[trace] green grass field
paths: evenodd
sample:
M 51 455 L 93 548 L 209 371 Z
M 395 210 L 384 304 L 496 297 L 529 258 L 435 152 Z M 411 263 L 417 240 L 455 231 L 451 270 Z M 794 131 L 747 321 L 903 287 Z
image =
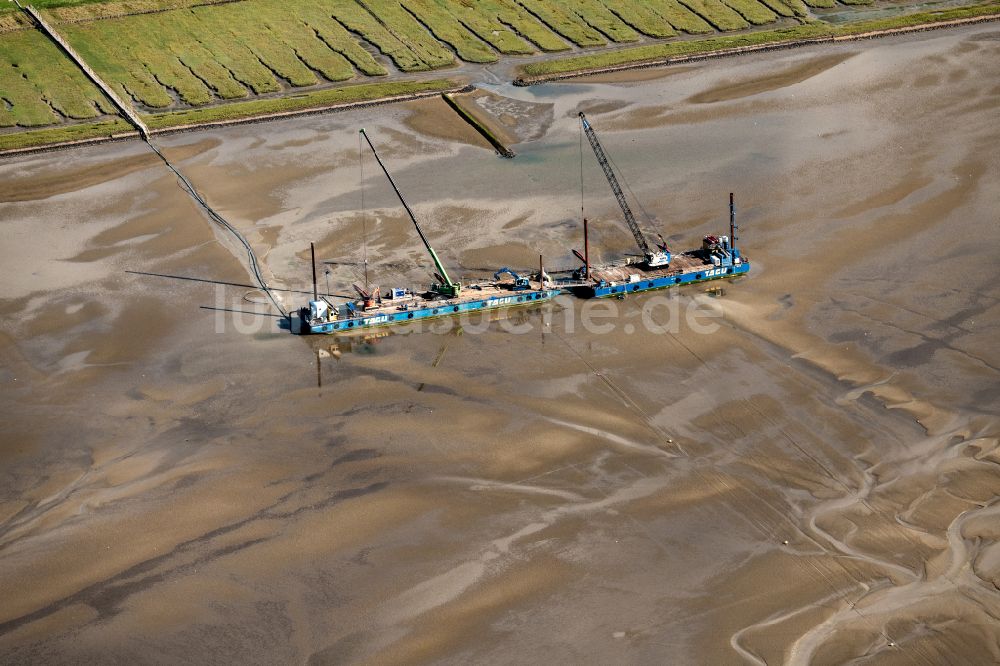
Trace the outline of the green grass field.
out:
M 693 34 L 705 34 L 713 32 L 712 26 L 700 16 L 691 11 L 677 0 L 653 0 L 647 5 L 678 31 Z
M 815 8 L 832 8 L 836 6 L 835 0 L 804 0 L 806 4 L 810 7 Z
M 181 105 L 198 106 L 217 101 L 279 91 L 287 87 L 307 87 L 323 82 L 340 82 L 363 76 L 378 76 L 388 73 L 318 1 L 301 0 L 294 15 L 281 0 L 257 0 L 195 7 L 189 9 L 57 25 L 59 30 L 92 66 L 125 97 L 150 110 Z
M 1000 3 L 989 4 L 904 15 L 881 19 L 842 24 L 836 26 L 818 21 L 793 27 L 688 41 L 656 44 L 615 51 L 528 64 L 520 68 L 523 74 L 530 77 L 541 77 L 570 72 L 577 72 L 618 65 L 637 63 L 740 47 L 819 37 L 847 36 L 875 31 L 908 27 L 978 16 L 1000 15 Z
M 379 100 L 398 96 L 422 93 L 438 93 L 455 89 L 459 83 L 449 79 L 433 79 L 420 81 L 388 82 L 361 84 L 332 89 L 314 90 L 287 97 L 275 97 L 164 113 L 146 114 L 143 120 L 152 131 L 198 124 L 225 121 L 236 121 L 276 114 L 326 108 L 337 105 Z M 0 151 L 28 148 L 134 132 L 134 128 L 120 117 L 95 123 L 78 123 L 29 131 L 0 133 Z
M 143 120 L 151 130 L 163 129 L 202 123 L 238 120 L 274 114 L 324 108 L 342 104 L 365 102 L 418 93 L 436 93 L 454 89 L 460 84 L 450 79 L 431 79 L 433 80 L 371 83 L 302 92 L 292 96 L 266 98 L 187 110 L 147 114 Z
M 602 46 L 607 43 L 601 33 L 591 26 L 575 13 L 567 11 L 557 3 L 544 0 L 519 0 L 518 3 L 550 29 L 577 46 L 583 47 L 594 46 Z
M 20 30 L 29 26 L 29 22 L 26 16 L 22 13 L 11 9 L 7 7 L 0 6 L 0 34 L 16 30 Z
M 0 35 L 0 127 L 37 127 L 55 124 L 65 119 L 88 119 L 114 112 L 112 106 L 75 65 L 65 57 L 54 44 L 38 31 L 27 29 Z
M 451 13 L 447 10 L 446 5 L 429 0 L 411 0 L 405 3 L 405 10 L 398 2 L 377 0 L 364 0 L 365 5 L 386 22 L 395 25 L 404 25 L 409 29 L 407 44 L 429 32 L 436 38 L 452 48 L 460 59 L 467 62 L 484 63 L 491 63 L 498 61 L 498 52 L 468 29 Z
M 677 31 L 665 17 L 654 9 L 651 4 L 643 4 L 637 3 L 623 4 L 609 9 L 624 22 L 633 28 L 638 32 L 650 37 L 659 38 L 669 38 L 677 35 Z
M 0 151 L 12 150 L 37 147 L 87 139 L 102 138 L 135 131 L 133 127 L 122 119 L 113 119 L 94 123 L 78 123 L 40 129 L 0 134 Z
M 450 67 L 462 62 L 493 63 L 504 57 L 619 45 L 616 49 L 527 64 L 521 68 L 524 76 L 538 76 L 776 41 L 877 29 L 989 12 L 989 7 L 952 9 L 833 27 L 812 17 L 809 8 L 870 3 L 876 0 L 298 0 L 293 3 L 275 0 L 33 0 L 36 5 L 100 76 L 149 118 L 151 127 L 244 117 L 396 94 L 406 86 L 442 85 L 379 79 L 397 73 L 425 72 Z M 11 130 L 64 125 L 70 135 L 111 131 L 106 124 L 80 123 L 118 115 L 93 84 L 10 3 L 0 4 L 0 126 L 9 145 Z M 708 35 L 708 39 L 663 41 L 680 35 Z M 643 46 L 627 45 L 646 38 Z
M 763 25 L 775 22 L 779 16 L 765 5 L 755 0 L 724 0 L 725 4 L 733 9 L 752 25 Z
M 806 17 L 809 13 L 809 9 L 802 0 L 760 0 L 764 4 L 779 16 L 784 17 Z
M 720 0 L 680 0 L 681 3 L 703 18 L 718 30 L 723 31 L 739 30 L 749 27 L 748 23 L 734 10 Z
M 635 29 L 626 23 L 608 8 L 619 6 L 637 6 L 642 3 L 607 2 L 603 4 L 601 0 L 549 0 L 549 4 L 557 5 L 568 15 L 576 15 L 611 41 L 620 43 L 637 41 L 639 36 Z
M 549 52 L 567 50 L 570 46 L 537 20 L 520 5 L 509 0 L 478 0 L 474 2 L 464 2 L 457 4 L 450 0 L 435 0 L 437 4 L 446 6 L 468 29 L 503 53 L 521 53 L 520 44 L 527 43 L 529 53 L 536 48 L 542 51 Z

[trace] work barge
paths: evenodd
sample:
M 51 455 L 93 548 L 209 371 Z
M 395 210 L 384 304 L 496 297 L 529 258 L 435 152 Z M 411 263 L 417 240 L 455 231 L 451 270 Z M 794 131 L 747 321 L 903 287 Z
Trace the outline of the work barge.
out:
M 292 330 L 304 334 L 335 334 L 467 313 L 488 311 L 541 303 L 563 293 L 563 287 L 557 286 L 549 280 L 540 258 L 538 274 L 533 277 L 523 276 L 506 267 L 497 271 L 491 281 L 480 281 L 464 285 L 452 279 L 422 230 L 416 218 L 364 129 L 359 134 L 364 138 L 415 228 L 436 269 L 434 274 L 437 281 L 424 291 L 415 292 L 407 288 L 394 287 L 383 293 L 379 287 L 354 287 L 360 298 L 337 305 L 318 295 L 314 252 L 311 245 L 313 278 L 313 301 L 298 311 L 298 321 L 292 323 Z
M 703 248 L 672 256 L 669 266 L 660 268 L 651 268 L 641 263 L 615 263 L 590 267 L 589 271 L 584 271 L 591 278 L 569 288 L 570 293 L 585 298 L 606 297 L 651 290 L 655 290 L 713 280 L 733 278 L 750 271 L 750 263 L 741 257 L 737 248 L 729 246 L 727 237 L 708 236 L 703 243 Z
M 340 333 L 380 326 L 399 324 L 467 313 L 487 311 L 541 303 L 563 293 L 563 288 L 551 288 L 532 280 L 529 287 L 514 292 L 513 283 L 495 282 L 485 282 L 466 285 L 461 296 L 454 298 L 442 298 L 434 292 L 415 294 L 405 289 L 395 289 L 380 298 L 372 297 L 368 306 L 363 302 L 348 302 L 343 309 L 337 308 L 324 299 L 311 301 L 309 309 L 303 308 L 304 323 L 308 328 L 301 333 L 325 334 Z
M 595 266 L 590 264 L 587 220 L 584 218 L 584 253 L 573 252 L 584 264 L 573 275 L 579 283 L 568 287 L 569 291 L 583 298 L 616 296 L 719 279 L 733 278 L 750 271 L 750 263 L 742 255 L 736 244 L 737 239 L 734 194 L 729 194 L 729 235 L 705 235 L 701 247 L 678 254 L 672 253 L 663 238 L 658 234 L 659 242 L 650 242 L 635 217 L 600 141 L 584 113 L 579 112 L 581 128 L 587 139 L 618 203 L 626 223 L 641 253 L 641 259 L 627 258 L 623 261 Z
M 633 214 L 603 147 L 582 111 L 579 115 L 582 130 L 586 135 L 639 249 L 642 257 L 628 257 L 620 261 L 596 265 L 590 263 L 588 220 L 583 219 L 584 251 L 572 250 L 583 265 L 556 280 L 547 275 L 540 256 L 537 273 L 523 275 L 505 267 L 495 273 L 493 279 L 464 284 L 452 280 L 365 131 L 360 131 L 410 219 L 434 265 L 436 282 L 421 292 L 395 287 L 383 292 L 380 288 L 354 285 L 358 299 L 336 304 L 317 294 L 315 253 L 312 257 L 313 279 L 313 298 L 306 307 L 300 308 L 291 329 L 302 334 L 339 334 L 448 316 L 541 304 L 563 293 L 583 298 L 624 297 L 628 294 L 735 277 L 748 273 L 751 266 L 738 247 L 734 195 L 729 196 L 729 235 L 705 235 L 701 247 L 675 254 L 658 233 L 659 242 L 650 242 Z

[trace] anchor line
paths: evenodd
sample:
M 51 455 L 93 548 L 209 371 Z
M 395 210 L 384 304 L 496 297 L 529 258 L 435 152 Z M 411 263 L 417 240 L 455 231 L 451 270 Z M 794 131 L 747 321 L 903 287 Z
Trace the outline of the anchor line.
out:
M 625 403 L 627 407 L 639 415 L 644 423 L 661 441 L 670 444 L 684 456 L 688 455 L 680 443 L 675 442 L 658 426 L 654 423 L 652 417 L 642 409 L 628 393 L 604 373 L 600 372 L 582 353 L 575 348 L 561 335 L 553 329 L 551 333 L 568 349 L 597 377 L 616 395 Z
M 166 158 L 164 154 L 150 141 L 146 138 L 146 143 L 150 148 L 179 179 L 185 189 L 198 205 L 204 209 L 209 218 L 230 232 L 246 250 L 252 276 L 273 305 L 286 318 L 290 315 L 280 304 L 269 287 L 262 273 L 257 256 L 247 239 L 230 223 L 212 208 L 198 192 L 188 178 Z
M 365 205 L 365 188 L 363 150 L 362 138 L 359 132 L 358 141 L 359 151 L 360 193 L 362 231 L 363 261 L 365 287 L 366 291 L 370 289 L 369 282 L 368 257 L 367 240 L 367 219 Z
M 581 125 L 579 132 L 580 180 L 580 195 L 581 221 L 586 217 L 584 206 L 584 171 L 583 148 L 583 130 Z

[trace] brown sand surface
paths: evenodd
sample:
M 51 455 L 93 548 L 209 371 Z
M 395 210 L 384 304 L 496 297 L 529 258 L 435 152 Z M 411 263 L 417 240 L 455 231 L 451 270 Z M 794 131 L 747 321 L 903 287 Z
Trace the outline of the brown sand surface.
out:
M 718 86 L 691 96 L 687 101 L 698 104 L 702 104 L 733 100 L 787 87 L 814 77 L 842 63 L 855 54 L 841 52 L 817 57 L 760 77 L 725 82 Z
M 667 67 L 651 67 L 632 69 L 626 69 L 618 71 L 593 74 L 577 77 L 575 81 L 594 83 L 636 83 L 654 80 L 675 75 L 682 72 L 688 71 L 693 67 L 682 65 Z
M 477 130 L 467 123 L 460 120 L 455 111 L 443 100 L 438 97 L 402 103 L 401 107 L 412 111 L 405 121 L 406 127 L 412 131 L 423 135 L 455 143 L 462 143 L 492 150 L 491 145 Z
M 211 203 L 252 240 L 287 308 L 304 304 L 309 285 L 308 243 L 317 242 L 320 290 L 341 294 L 363 281 L 366 252 L 373 283 L 421 286 L 431 264 L 369 153 L 361 189 L 357 129 L 366 127 L 453 277 L 483 277 L 503 264 L 529 271 L 542 253 L 549 269 L 575 267 L 569 248 L 580 248 L 581 145 L 575 110 L 586 109 L 621 174 L 673 247 L 694 247 L 705 232 L 725 232 L 727 192 L 736 191 L 742 244 L 754 270 L 738 281 L 591 305 L 565 297 L 546 307 L 352 338 L 297 338 L 285 332 L 249 279 L 238 247 L 207 220 L 140 144 L 123 142 L 0 162 L 0 663 L 768 663 L 988 664 L 1000 661 L 1000 299 L 996 204 L 1000 191 L 999 28 L 974 28 L 708 62 L 639 82 L 612 78 L 520 88 L 484 84 L 492 114 L 511 113 L 518 157 L 505 161 L 464 134 L 436 100 L 176 135 L 157 140 Z M 634 250 L 598 167 L 586 150 L 582 183 L 594 257 L 612 259 Z M 715 315 L 713 333 L 683 317 L 691 307 Z M 584 325 L 583 318 L 601 310 L 610 332 Z

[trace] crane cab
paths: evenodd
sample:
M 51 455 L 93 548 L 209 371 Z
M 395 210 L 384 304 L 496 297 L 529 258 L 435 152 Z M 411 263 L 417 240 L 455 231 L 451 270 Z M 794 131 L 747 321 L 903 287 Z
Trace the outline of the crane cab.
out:
M 300 316 L 307 317 L 310 322 L 327 322 L 337 317 L 339 313 L 336 308 L 332 308 L 326 300 L 315 300 L 309 302 L 308 310 L 304 309 Z
M 646 256 L 646 263 L 651 268 L 668 266 L 671 260 L 671 254 L 667 251 L 657 251 Z

